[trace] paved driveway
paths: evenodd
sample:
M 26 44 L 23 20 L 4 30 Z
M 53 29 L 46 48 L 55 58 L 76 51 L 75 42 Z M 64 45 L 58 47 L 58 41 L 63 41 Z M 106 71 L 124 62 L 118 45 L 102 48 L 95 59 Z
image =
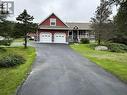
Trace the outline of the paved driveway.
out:
M 116 78 L 99 67 L 85 58 L 81 56 L 69 48 L 69 46 L 60 44 L 38 44 L 37 46 L 36 44 L 37 52 L 37 59 L 34 65 L 31 73 L 24 84 L 23 85 L 19 90 L 18 95 L 127 95 L 127 85 L 124 84 L 118 80 Z

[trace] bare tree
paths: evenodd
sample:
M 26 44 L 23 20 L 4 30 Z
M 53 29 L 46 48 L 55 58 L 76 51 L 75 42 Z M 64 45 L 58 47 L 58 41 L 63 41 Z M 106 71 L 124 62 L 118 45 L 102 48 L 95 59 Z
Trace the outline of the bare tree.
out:
M 101 41 L 104 34 L 105 36 L 105 32 L 107 31 L 103 31 L 106 29 L 107 24 L 111 22 L 111 20 L 109 20 L 109 18 L 112 13 L 111 8 L 108 1 L 106 0 L 101 0 L 100 5 L 99 7 L 98 5 L 96 12 L 95 10 L 95 15 L 92 19 L 91 17 L 92 27 L 94 29 L 96 36 L 96 40 L 98 41 L 98 45 L 102 44 L 101 43 Z

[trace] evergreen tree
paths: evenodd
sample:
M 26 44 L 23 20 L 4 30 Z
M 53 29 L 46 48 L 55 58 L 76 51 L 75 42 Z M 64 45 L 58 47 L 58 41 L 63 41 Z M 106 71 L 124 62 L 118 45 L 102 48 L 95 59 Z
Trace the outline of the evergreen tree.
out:
M 28 27 L 31 22 L 32 24 L 33 18 L 34 20 L 33 16 L 30 16 L 25 9 L 16 19 L 16 20 L 21 22 L 24 26 L 22 28 L 24 31 L 24 38 L 25 40 L 24 47 L 27 48 L 27 34 L 29 31 Z
M 116 28 L 116 32 L 115 33 L 116 37 L 114 39 L 115 42 L 127 44 L 127 1 L 123 3 L 120 3 L 120 7 L 117 14 L 114 19 L 114 21 Z
M 15 22 L 14 29 L 13 38 L 21 38 L 25 36 L 25 32 L 26 26 L 25 27 L 23 23 L 18 23 L 20 22 L 16 23 Z M 28 24 L 27 25 L 27 31 L 30 33 L 31 32 L 35 33 L 37 31 L 38 25 L 35 23 L 30 23 Z

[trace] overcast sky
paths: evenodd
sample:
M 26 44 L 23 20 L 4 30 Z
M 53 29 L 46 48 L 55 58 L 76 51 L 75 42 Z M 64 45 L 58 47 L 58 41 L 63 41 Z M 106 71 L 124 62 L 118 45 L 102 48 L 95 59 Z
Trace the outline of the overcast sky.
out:
M 30 15 L 34 16 L 34 22 L 40 23 L 38 22 L 40 22 L 44 19 L 49 15 L 54 12 L 57 16 L 65 22 L 89 22 L 91 17 L 93 17 L 95 11 L 97 6 L 99 5 L 100 0 L 14 0 L 15 8 L 14 7 L 15 11 L 14 16 L 10 18 L 14 18 L 13 19 L 25 9 L 27 10 Z

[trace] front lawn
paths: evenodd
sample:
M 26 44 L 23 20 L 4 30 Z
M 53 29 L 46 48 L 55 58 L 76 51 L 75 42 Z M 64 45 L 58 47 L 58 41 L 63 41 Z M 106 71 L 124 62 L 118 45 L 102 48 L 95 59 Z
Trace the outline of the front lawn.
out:
M 105 51 L 96 51 L 90 48 L 90 45 L 86 44 L 88 45 L 78 44 L 80 45 L 70 45 L 71 48 L 78 52 L 82 55 L 86 57 L 100 66 L 106 70 L 110 72 L 116 76 L 121 80 L 127 83 L 127 53 L 117 53 Z
M 13 48 L 7 48 L 1 49 L 0 47 L 0 57 L 2 57 L 2 55 L 9 52 L 12 53 L 10 52 L 14 53 L 14 52 L 23 56 L 27 59 L 26 60 L 25 64 L 20 65 L 15 67 L 9 68 L 0 68 L 0 95 L 14 95 L 15 92 L 17 87 L 22 83 L 23 79 L 25 79 L 29 70 L 30 70 L 32 64 L 35 58 L 35 49 L 31 47 L 30 47 L 26 49 L 25 49 L 22 47 L 15 47 Z

